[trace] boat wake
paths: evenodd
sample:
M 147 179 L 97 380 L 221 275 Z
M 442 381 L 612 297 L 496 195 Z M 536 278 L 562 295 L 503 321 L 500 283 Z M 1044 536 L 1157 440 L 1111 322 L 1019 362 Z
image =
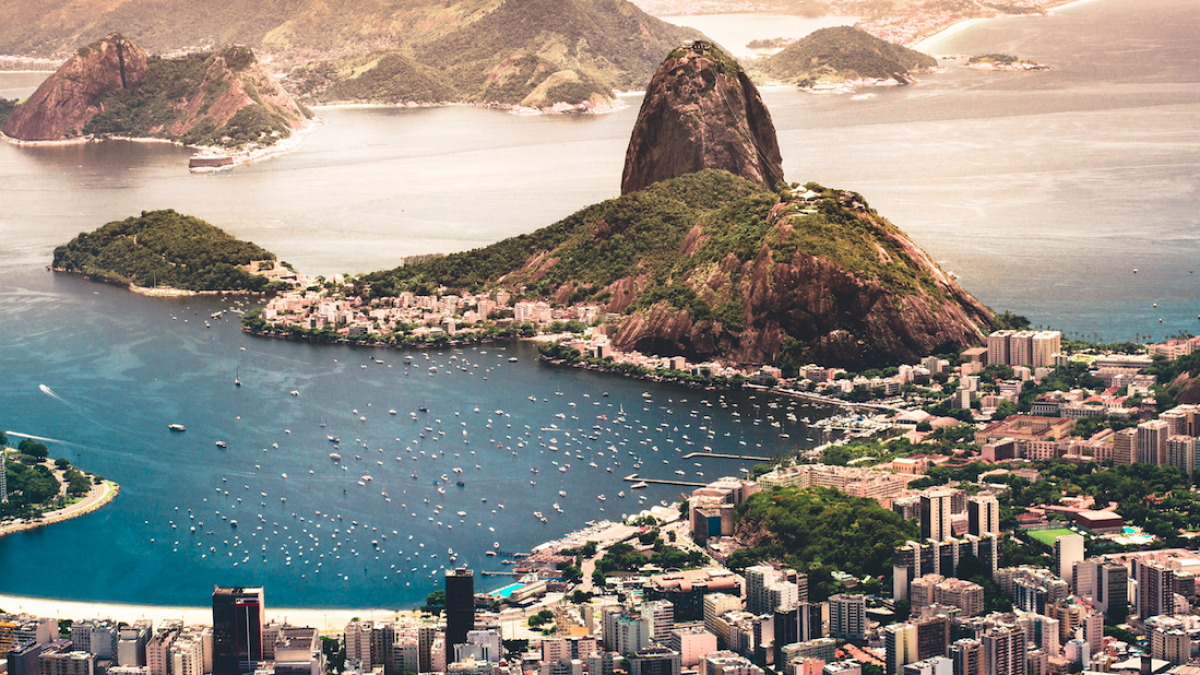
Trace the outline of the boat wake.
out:
M 94 416 L 86 409 L 60 396 L 45 384 L 39 384 L 39 390 L 43 393 L 60 402 L 72 410 L 78 413 L 93 423 L 102 428 L 112 431 L 117 431 L 105 424 Z

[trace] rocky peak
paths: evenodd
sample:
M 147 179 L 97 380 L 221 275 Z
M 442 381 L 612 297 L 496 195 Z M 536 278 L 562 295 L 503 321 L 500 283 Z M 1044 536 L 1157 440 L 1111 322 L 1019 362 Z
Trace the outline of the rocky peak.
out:
M 740 65 L 716 46 L 701 40 L 671 51 L 650 82 L 628 147 L 622 183 L 622 195 L 637 191 L 655 182 L 706 169 L 721 169 L 770 188 L 783 179 L 780 152 L 772 120 L 756 88 Z
M 27 102 L 18 107 L 2 132 L 17 140 L 34 141 L 60 140 L 79 136 L 83 128 L 92 117 L 103 109 L 100 100 L 112 91 L 136 89 L 142 84 L 147 66 L 147 53 L 131 41 L 118 33 L 114 33 L 81 49 L 53 75 L 42 84 Z

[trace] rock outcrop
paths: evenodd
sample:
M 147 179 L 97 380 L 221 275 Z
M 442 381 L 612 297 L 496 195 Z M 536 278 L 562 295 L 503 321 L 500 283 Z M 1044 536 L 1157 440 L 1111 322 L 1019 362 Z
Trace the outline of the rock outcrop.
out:
M 166 139 L 191 145 L 246 149 L 270 146 L 305 125 L 312 114 L 295 102 L 259 63 L 251 48 L 236 46 L 169 59 L 149 56 L 125 37 L 115 34 L 85 48 L 47 79 L 27 102 L 17 107 L 3 133 L 20 141 L 60 141 L 88 136 L 98 138 L 113 136 Z
M 769 188 L 783 180 L 782 160 L 771 118 L 756 88 L 739 64 L 715 46 L 702 40 L 670 53 L 650 82 L 629 144 L 621 187 L 623 195 L 640 190 L 656 182 L 705 169 L 723 170 Z
M 102 99 L 113 92 L 134 90 L 140 86 L 146 74 L 148 54 L 122 35 L 114 33 L 81 49 L 38 88 L 28 101 L 18 107 L 2 130 L 8 137 L 24 141 L 45 141 L 69 139 L 80 136 L 88 122 L 103 109 Z

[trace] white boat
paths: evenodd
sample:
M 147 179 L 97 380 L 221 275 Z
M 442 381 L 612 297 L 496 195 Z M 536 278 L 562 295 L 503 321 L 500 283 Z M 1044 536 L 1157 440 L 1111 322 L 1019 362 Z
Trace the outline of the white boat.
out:
M 169 424 L 168 427 L 171 431 L 176 432 L 182 432 L 186 431 L 186 426 L 179 424 Z
M 220 441 L 220 440 L 215 442 L 216 446 L 223 449 L 227 448 L 227 443 L 224 441 Z
M 297 397 L 299 396 L 299 394 L 298 390 L 293 390 L 290 392 L 292 396 Z
M 642 481 L 638 481 L 640 482 L 634 483 L 631 487 L 631 489 L 643 489 L 649 486 L 647 483 Z

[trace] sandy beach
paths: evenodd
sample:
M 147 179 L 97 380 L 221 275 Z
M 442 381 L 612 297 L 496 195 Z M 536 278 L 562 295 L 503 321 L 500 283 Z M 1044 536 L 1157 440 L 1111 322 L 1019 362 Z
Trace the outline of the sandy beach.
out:
M 936 44 L 975 25 L 988 21 L 992 18 L 1009 18 L 1022 15 L 997 15 L 996 17 L 967 19 L 950 25 L 943 29 L 906 46 L 911 49 L 925 53 L 929 53 Z M 1099 1 L 1100 0 L 1069 0 L 1071 1 L 1056 4 L 1046 8 L 1049 16 L 1058 11 Z
M 8 595 L 0 595 L 0 609 L 6 612 L 21 612 L 43 617 L 79 619 L 90 618 L 110 618 L 116 621 L 132 622 L 141 619 L 150 619 L 156 622 L 172 619 L 180 619 L 189 624 L 211 625 L 212 619 L 211 607 L 182 607 L 69 601 Z M 274 620 L 285 621 L 295 626 L 315 627 L 324 632 L 340 632 L 355 616 L 368 621 L 396 617 L 399 613 L 386 609 L 317 609 L 275 608 L 270 605 L 270 589 L 266 591 L 266 616 L 268 621 Z

